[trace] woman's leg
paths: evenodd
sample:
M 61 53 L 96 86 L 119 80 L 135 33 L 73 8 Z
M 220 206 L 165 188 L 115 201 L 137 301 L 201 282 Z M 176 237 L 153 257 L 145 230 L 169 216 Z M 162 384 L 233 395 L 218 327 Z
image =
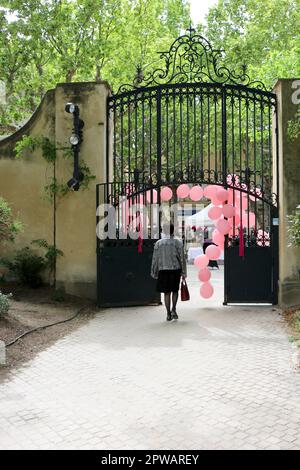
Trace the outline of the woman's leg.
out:
M 169 316 L 170 318 L 171 310 L 171 293 L 164 293 L 164 301 L 167 312 L 167 320 Z
M 172 311 L 175 312 L 176 312 L 176 307 L 178 299 L 178 290 L 177 292 L 173 292 L 172 295 Z
M 167 312 L 168 313 L 170 312 L 171 304 L 171 293 L 164 293 L 164 301 Z

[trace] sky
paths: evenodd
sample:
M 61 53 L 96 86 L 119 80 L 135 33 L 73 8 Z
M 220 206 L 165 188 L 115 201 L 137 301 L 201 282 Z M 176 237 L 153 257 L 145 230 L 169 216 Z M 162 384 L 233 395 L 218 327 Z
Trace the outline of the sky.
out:
M 208 12 L 209 8 L 217 3 L 217 0 L 190 0 L 191 10 L 191 15 L 194 26 L 195 25 L 200 22 L 203 22 L 205 16 Z

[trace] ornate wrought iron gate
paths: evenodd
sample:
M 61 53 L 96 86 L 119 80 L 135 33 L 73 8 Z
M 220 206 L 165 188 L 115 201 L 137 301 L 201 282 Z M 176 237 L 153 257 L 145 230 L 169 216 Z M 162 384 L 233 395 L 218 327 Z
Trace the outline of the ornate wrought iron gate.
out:
M 225 245 L 225 302 L 277 302 L 278 244 L 277 226 L 278 208 L 277 199 L 278 187 L 277 138 L 273 139 L 272 126 L 276 128 L 276 95 L 266 90 L 262 82 L 251 82 L 244 67 L 239 75 L 227 69 L 223 59 L 223 51 L 215 50 L 207 40 L 190 28 L 187 33 L 176 40 L 167 52 L 160 53 L 161 66 L 151 73 L 146 75 L 140 68 L 134 85 L 125 85 L 107 100 L 107 116 L 110 125 L 107 137 L 107 182 L 98 186 L 98 202 L 110 202 L 116 209 L 116 240 L 97 241 L 99 294 L 98 301 L 100 305 L 115 305 L 138 304 L 159 301 L 149 274 L 151 251 L 154 240 L 147 240 L 147 249 L 141 253 L 134 249 L 129 250 L 128 245 L 139 244 L 128 240 L 126 234 L 120 235 L 126 224 L 122 215 L 124 201 L 142 201 L 146 207 L 153 203 L 155 194 L 159 204 L 161 186 L 177 187 L 181 183 L 219 185 L 231 190 L 232 204 L 239 202 L 240 214 L 236 213 Z M 120 269 L 112 272 L 113 258 Z M 125 291 L 119 288 L 127 278 Z M 121 254 L 125 257 L 122 263 L 117 261 Z M 117 286 L 112 291 L 109 287 L 112 282 Z

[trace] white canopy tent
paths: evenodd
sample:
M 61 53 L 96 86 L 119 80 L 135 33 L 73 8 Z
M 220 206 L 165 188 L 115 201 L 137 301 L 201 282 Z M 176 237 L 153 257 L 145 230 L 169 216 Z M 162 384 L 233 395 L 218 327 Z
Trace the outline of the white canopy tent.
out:
M 209 232 L 212 232 L 215 227 L 214 221 L 208 217 L 208 212 L 212 206 L 214 208 L 214 204 L 211 203 L 200 211 L 192 215 L 193 216 L 186 217 L 185 222 L 186 229 L 193 227 L 193 226 L 197 228 L 202 227 L 200 228 L 206 227 L 210 229 Z M 194 246 L 188 248 L 188 261 L 192 263 L 196 256 L 203 254 L 203 251 L 201 246 L 196 247 Z M 224 256 L 223 251 L 220 257 L 220 260 L 224 260 Z
M 214 227 L 214 221 L 209 218 L 208 216 L 208 212 L 210 208 L 215 207 L 212 203 L 210 204 L 200 211 L 186 218 L 185 221 L 186 226 L 187 226 L 194 227 L 192 226 L 201 227 Z

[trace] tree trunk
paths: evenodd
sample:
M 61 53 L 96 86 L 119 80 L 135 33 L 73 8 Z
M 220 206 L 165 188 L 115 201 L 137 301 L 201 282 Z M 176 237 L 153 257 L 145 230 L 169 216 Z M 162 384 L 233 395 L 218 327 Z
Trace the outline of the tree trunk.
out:
M 73 69 L 69 69 L 66 75 L 66 82 L 72 82 L 72 80 L 76 72 L 76 69 L 72 68 Z

